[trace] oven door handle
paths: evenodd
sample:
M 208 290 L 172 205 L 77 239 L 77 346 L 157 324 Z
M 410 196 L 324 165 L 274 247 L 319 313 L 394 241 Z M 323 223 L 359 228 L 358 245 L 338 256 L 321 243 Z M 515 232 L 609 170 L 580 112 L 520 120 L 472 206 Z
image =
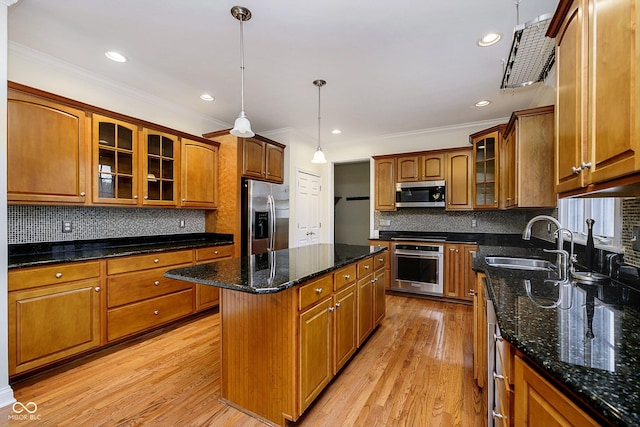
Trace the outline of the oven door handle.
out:
M 394 253 L 396 256 L 400 255 L 405 256 L 409 256 L 414 258 L 433 259 L 438 259 L 442 257 L 444 253 L 436 252 L 420 252 L 400 250 L 396 249 Z

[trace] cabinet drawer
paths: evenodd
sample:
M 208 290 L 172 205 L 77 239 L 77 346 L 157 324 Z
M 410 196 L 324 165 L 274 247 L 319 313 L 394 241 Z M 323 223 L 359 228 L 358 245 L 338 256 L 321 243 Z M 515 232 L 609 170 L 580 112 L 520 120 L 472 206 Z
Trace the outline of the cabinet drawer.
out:
M 167 266 L 171 266 L 176 264 L 191 263 L 193 260 L 193 250 L 184 250 L 186 251 L 166 252 L 113 259 L 107 260 L 107 274 L 111 275 L 121 273 L 129 272 Z
M 365 276 L 373 271 L 373 257 L 369 257 L 357 263 L 357 268 L 358 278 L 364 277 Z
M 376 254 L 373 258 L 374 268 L 376 270 L 383 268 L 384 268 L 389 265 L 388 259 L 389 257 L 389 252 L 388 250 L 381 253 Z
M 193 291 L 190 289 L 171 294 L 109 310 L 107 314 L 107 330 L 108 340 L 112 341 L 125 336 L 146 330 L 192 313 L 193 311 Z
M 8 290 L 11 291 L 48 285 L 53 284 L 99 277 L 100 273 L 100 263 L 96 261 L 94 262 L 71 263 L 55 265 L 48 267 L 36 267 L 30 268 L 9 270 L 8 275 Z
M 356 273 L 357 269 L 355 264 L 351 264 L 338 270 L 333 273 L 334 281 L 334 290 L 338 290 L 342 288 L 351 283 L 354 283 L 356 279 Z
M 226 257 L 232 257 L 234 253 L 234 245 L 225 245 L 223 246 L 217 246 L 213 247 L 196 249 L 196 262 L 207 260 L 211 260 Z
M 193 288 L 193 284 L 184 281 L 165 278 L 163 275 L 166 270 L 164 267 L 159 269 L 147 270 L 136 273 L 126 274 L 108 278 L 107 283 L 107 295 L 108 307 L 111 308 L 122 305 L 175 292 L 181 290 Z M 188 264 L 182 266 L 188 266 Z
M 299 309 L 302 310 L 311 305 L 331 295 L 332 291 L 333 279 L 333 275 L 327 275 L 323 277 L 299 288 Z

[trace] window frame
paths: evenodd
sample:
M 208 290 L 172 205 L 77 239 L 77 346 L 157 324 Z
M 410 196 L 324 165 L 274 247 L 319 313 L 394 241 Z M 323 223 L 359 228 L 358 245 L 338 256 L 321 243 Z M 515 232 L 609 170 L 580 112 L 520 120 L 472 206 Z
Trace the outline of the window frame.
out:
M 614 200 L 614 223 L 613 230 L 614 234 L 610 239 L 601 237 L 594 234 L 594 246 L 599 249 L 604 249 L 608 251 L 622 253 L 624 249 L 622 242 L 622 198 L 605 198 Z M 591 211 L 594 198 L 581 198 L 579 199 L 565 198 L 558 200 L 558 216 L 563 226 L 567 227 L 571 222 L 568 217 L 575 212 L 572 208 L 571 201 L 579 200 L 584 204 L 583 209 L 583 216 L 587 218 L 591 217 Z M 586 245 L 587 235 L 583 230 L 578 231 L 572 230 L 574 237 L 574 243 Z

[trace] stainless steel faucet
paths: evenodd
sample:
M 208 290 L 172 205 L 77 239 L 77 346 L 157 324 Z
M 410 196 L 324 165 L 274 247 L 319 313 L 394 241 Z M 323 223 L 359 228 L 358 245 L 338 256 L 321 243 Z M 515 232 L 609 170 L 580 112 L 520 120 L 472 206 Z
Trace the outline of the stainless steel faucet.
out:
M 535 222 L 542 221 L 547 221 L 556 225 L 557 229 L 557 250 L 552 250 L 544 249 L 544 252 L 553 253 L 557 253 L 557 261 L 560 278 L 563 281 L 568 279 L 569 272 L 571 271 L 574 260 L 573 247 L 573 233 L 562 225 L 556 218 L 548 215 L 539 215 L 532 218 L 527 224 L 522 234 L 522 238 L 525 240 L 530 240 L 532 227 Z M 565 232 L 569 233 L 571 237 L 571 255 L 564 249 L 564 234 Z

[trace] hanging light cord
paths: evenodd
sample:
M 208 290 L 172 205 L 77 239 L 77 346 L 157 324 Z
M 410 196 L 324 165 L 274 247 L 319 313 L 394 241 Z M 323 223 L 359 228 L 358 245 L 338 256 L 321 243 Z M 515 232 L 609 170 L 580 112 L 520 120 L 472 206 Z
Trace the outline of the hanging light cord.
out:
M 321 142 L 320 138 L 321 132 L 320 133 L 321 119 L 321 112 L 320 95 L 320 91 L 322 86 L 320 83 L 318 86 L 318 149 L 322 148 L 321 147 Z
M 244 16 L 240 18 L 240 40 L 241 62 L 241 112 L 244 117 L 244 72 L 245 68 L 244 59 L 244 54 L 243 31 L 243 23 L 245 18 Z

